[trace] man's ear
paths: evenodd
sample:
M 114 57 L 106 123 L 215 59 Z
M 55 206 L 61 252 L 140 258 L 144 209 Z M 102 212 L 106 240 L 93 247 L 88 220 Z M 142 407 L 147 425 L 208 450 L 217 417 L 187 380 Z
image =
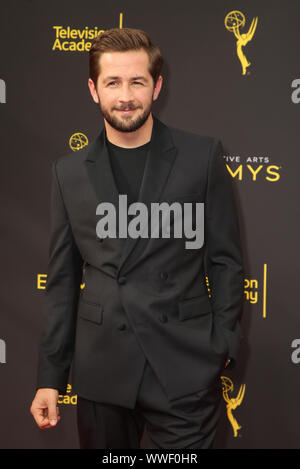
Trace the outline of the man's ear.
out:
M 157 80 L 154 88 L 153 99 L 154 102 L 158 97 L 162 86 L 163 77 L 160 75 Z
M 95 103 L 99 103 L 99 101 L 95 86 L 93 81 L 90 77 L 88 80 L 88 84 L 90 91 L 90 92 Z

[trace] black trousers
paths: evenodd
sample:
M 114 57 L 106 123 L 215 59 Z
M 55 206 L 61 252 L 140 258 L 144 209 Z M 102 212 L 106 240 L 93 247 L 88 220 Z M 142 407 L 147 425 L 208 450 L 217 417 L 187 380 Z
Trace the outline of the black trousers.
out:
M 140 385 L 134 410 L 115 405 L 91 401 L 79 396 L 77 402 L 77 421 L 80 449 L 139 449 L 144 427 L 151 443 L 151 448 L 176 449 L 190 448 L 197 449 L 213 449 L 222 405 L 222 394 L 221 383 L 211 388 L 196 392 L 170 402 L 147 360 Z

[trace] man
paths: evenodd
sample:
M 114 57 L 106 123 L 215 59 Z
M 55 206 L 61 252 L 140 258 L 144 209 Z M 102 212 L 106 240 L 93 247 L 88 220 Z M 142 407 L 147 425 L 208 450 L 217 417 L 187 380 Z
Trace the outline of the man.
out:
M 60 419 L 57 403 L 58 395 L 65 392 L 72 362 L 72 386 L 78 397 L 77 413 L 80 448 L 138 448 L 145 424 L 153 448 L 213 448 L 221 403 L 220 375 L 229 362 L 236 358 L 240 335 L 239 317 L 242 309 L 243 287 L 243 269 L 238 222 L 229 173 L 222 157 L 222 146 L 218 139 L 200 136 L 169 127 L 151 114 L 152 103 L 158 98 L 162 85 L 161 69 L 163 61 L 160 51 L 143 31 L 125 28 L 108 30 L 94 40 L 90 52 L 90 68 L 89 89 L 104 118 L 104 129 L 91 144 L 77 152 L 57 158 L 53 164 L 52 219 L 46 299 L 44 334 L 40 346 L 37 391 L 30 410 L 40 428 L 54 427 Z M 204 204 L 204 243 L 195 249 L 186 247 L 187 238 L 174 236 L 178 220 L 169 223 L 169 237 L 144 235 L 151 220 L 153 204 L 164 202 L 182 208 Z M 143 236 L 130 236 L 138 227 L 134 218 L 137 201 L 142 207 Z M 199 218 L 190 210 L 190 220 L 195 226 Z M 124 217 L 129 230 L 121 236 L 119 228 L 124 228 Z M 206 275 L 209 281 L 210 297 L 206 287 Z M 125 206 L 121 194 L 129 204 Z

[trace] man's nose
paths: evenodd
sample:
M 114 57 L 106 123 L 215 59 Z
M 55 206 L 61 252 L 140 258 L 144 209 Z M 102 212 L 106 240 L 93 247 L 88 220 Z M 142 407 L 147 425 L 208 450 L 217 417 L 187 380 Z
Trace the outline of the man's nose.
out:
M 133 99 L 133 94 L 131 89 L 129 85 L 125 84 L 123 84 L 121 88 L 119 99 L 121 102 L 125 102 L 132 101 Z

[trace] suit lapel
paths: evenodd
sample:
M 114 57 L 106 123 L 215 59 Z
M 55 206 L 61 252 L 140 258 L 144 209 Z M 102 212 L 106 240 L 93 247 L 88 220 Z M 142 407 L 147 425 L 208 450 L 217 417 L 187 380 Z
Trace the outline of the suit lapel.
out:
M 148 212 L 148 224 L 150 227 L 151 213 L 151 203 L 159 201 L 160 196 L 166 184 L 169 175 L 175 160 L 177 151 L 175 147 L 168 127 L 155 117 L 153 115 L 153 125 L 150 145 L 145 164 L 144 172 L 137 202 L 141 202 L 147 206 Z M 110 163 L 106 142 L 106 133 L 104 128 L 98 137 L 92 144 L 85 161 L 89 178 L 94 188 L 97 198 L 101 202 L 110 202 L 116 207 L 117 227 L 117 235 L 118 237 L 119 203 L 119 195 L 118 191 Z M 133 262 L 138 259 L 134 255 L 134 250 L 137 244 L 141 242 L 141 238 L 132 238 L 128 236 L 124 243 L 117 273 L 119 274 L 121 269 L 125 270 L 125 264 L 128 268 L 128 261 L 130 256 L 132 268 Z
M 106 133 L 104 128 L 95 140 L 92 142 L 86 158 L 85 163 L 89 179 L 95 192 L 98 202 L 111 202 L 118 211 L 118 200 L 119 194 L 113 174 L 110 162 L 106 141 Z

